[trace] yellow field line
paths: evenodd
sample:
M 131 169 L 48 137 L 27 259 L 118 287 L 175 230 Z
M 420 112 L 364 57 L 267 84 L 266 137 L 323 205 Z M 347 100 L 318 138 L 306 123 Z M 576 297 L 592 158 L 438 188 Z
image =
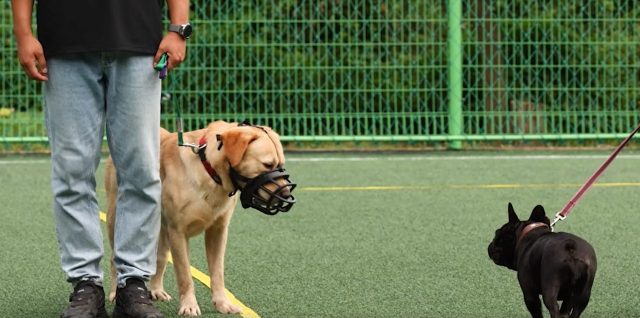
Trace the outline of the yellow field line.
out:
M 574 187 L 579 187 L 583 184 L 488 184 L 484 185 L 446 185 L 424 186 L 363 186 L 341 187 L 309 187 L 296 189 L 296 191 L 381 191 L 404 190 L 430 190 L 453 189 L 493 189 L 516 188 L 551 188 Z M 601 183 L 597 184 L 594 184 L 593 187 L 635 187 L 640 186 L 640 183 Z
M 496 184 L 474 185 L 444 185 L 422 186 L 361 186 L 339 187 L 312 187 L 296 188 L 296 192 L 305 191 L 383 191 L 406 190 L 432 190 L 455 189 L 495 189 L 518 188 L 552 188 L 575 187 L 581 187 L 583 184 L 574 184 Z M 602 183 L 594 184 L 593 187 L 639 187 L 640 183 L 626 182 L 620 183 Z M 105 190 L 99 189 L 98 192 L 105 192 Z
M 247 318 L 261 318 L 258 314 L 250 308 L 245 305 L 240 301 L 229 291 L 225 289 L 227 295 L 232 303 L 242 308 L 243 312 L 242 317 Z M 196 268 L 192 266 L 190 268 L 192 276 L 197 280 L 203 284 L 208 288 L 211 289 L 210 282 L 210 277 L 201 271 Z M 100 214 L 100 219 L 106 223 L 106 214 L 101 211 Z M 171 253 L 169 253 L 169 263 L 173 264 Z

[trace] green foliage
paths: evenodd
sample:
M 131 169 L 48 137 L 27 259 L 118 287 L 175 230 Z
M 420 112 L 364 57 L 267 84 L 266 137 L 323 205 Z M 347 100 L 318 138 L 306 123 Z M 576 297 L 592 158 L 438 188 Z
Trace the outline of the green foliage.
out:
M 164 91 L 169 97 L 163 110 L 164 126 L 172 130 L 174 105 L 185 115 L 185 129 L 200 128 L 213 119 L 236 120 L 248 119 L 273 126 L 285 136 L 336 135 L 440 135 L 448 133 L 448 91 L 451 84 L 448 79 L 448 0 L 205 0 L 192 2 L 191 19 L 196 31 L 189 43 L 187 60 L 164 81 Z M 640 16 L 637 1 L 627 0 L 552 1 L 548 0 L 463 0 L 463 44 L 464 56 L 463 81 L 465 134 L 538 133 L 627 133 L 638 120 L 638 65 Z M 40 85 L 27 81 L 18 64 L 12 37 L 9 0 L 2 0 L 0 66 L 0 106 L 32 111 L 41 109 Z
M 489 9 L 482 17 L 474 16 L 474 8 L 469 8 L 467 16 L 478 19 L 470 27 L 465 29 L 467 60 L 465 91 L 471 102 L 467 106 L 468 111 L 501 111 L 522 112 L 540 126 L 535 132 L 552 133 L 590 133 L 629 132 L 640 119 L 635 111 L 640 106 L 637 91 L 639 84 L 637 60 L 640 44 L 637 40 L 637 31 L 640 26 L 640 14 L 636 1 L 620 1 L 598 0 L 584 1 L 572 0 L 559 2 L 553 1 L 525 0 L 521 1 L 489 1 Z M 484 37 L 495 41 L 487 44 L 480 43 L 484 31 L 492 35 Z M 489 73 L 483 66 L 488 66 L 493 69 Z M 544 115 L 544 123 L 540 123 Z

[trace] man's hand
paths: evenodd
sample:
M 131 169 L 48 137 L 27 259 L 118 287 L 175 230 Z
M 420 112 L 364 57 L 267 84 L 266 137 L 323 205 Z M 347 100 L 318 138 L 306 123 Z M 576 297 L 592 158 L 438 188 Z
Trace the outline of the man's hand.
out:
M 11 4 L 13 16 L 13 26 L 17 44 L 19 61 L 24 71 L 29 78 L 41 81 L 48 81 L 46 63 L 42 47 L 40 43 L 34 36 L 31 27 L 31 20 L 33 8 L 33 0 L 11 0 Z M 39 70 L 36 66 L 36 61 L 38 62 Z
M 179 34 L 175 32 L 169 32 L 163 39 L 160 44 L 157 52 L 154 59 L 153 67 L 155 68 L 160 59 L 163 53 L 167 53 L 168 57 L 168 63 L 167 72 L 169 72 L 174 68 L 184 61 L 186 53 L 186 40 Z
M 41 44 L 33 35 L 27 35 L 17 39 L 18 55 L 19 61 L 24 71 L 28 76 L 29 78 L 40 81 L 48 81 L 46 62 Z M 36 66 L 36 60 L 40 69 Z

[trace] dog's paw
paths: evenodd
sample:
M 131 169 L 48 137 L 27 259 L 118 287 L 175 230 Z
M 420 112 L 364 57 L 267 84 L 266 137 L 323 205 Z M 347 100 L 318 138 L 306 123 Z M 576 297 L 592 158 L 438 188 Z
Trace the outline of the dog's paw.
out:
M 224 314 L 240 314 L 244 311 L 240 307 L 232 303 L 231 302 L 227 297 L 226 299 L 214 300 L 212 301 L 218 312 Z
M 151 289 L 150 292 L 152 300 L 157 301 L 164 302 L 169 301 L 171 300 L 171 296 L 165 291 L 162 289 Z
M 201 311 L 195 299 L 195 297 L 187 297 L 181 301 L 179 310 L 178 315 L 182 316 L 191 317 L 201 316 Z

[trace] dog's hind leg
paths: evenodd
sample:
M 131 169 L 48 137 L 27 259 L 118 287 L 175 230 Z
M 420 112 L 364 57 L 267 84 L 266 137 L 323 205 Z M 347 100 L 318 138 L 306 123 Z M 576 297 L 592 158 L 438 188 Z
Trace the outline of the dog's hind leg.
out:
M 564 298 L 563 302 L 560 308 L 560 317 L 564 318 L 569 316 L 572 310 L 573 306 L 572 300 L 571 296 L 567 296 L 569 297 Z
M 579 318 L 581 314 L 586 308 L 589 302 L 591 293 L 591 289 L 593 284 L 593 277 L 591 277 L 582 284 L 576 288 L 576 293 L 575 291 L 572 300 L 573 310 L 569 318 Z
M 163 285 L 163 277 L 166 267 L 168 260 L 169 247 L 168 236 L 166 226 L 163 225 L 160 232 L 158 245 L 157 258 L 157 267 L 156 274 L 151 277 L 149 287 L 150 287 L 151 299 L 159 301 L 167 301 L 171 300 L 171 296 L 164 290 Z
M 106 224 L 107 234 L 111 250 L 110 265 L 110 290 L 109 299 L 112 303 L 115 299 L 117 285 L 117 271 L 114 262 L 114 229 L 116 213 L 117 197 L 118 190 L 116 176 L 116 171 L 111 158 L 109 157 L 106 164 L 105 171 L 105 181 L 104 181 L 107 199 Z
M 558 295 L 560 291 L 560 285 L 562 281 L 559 277 L 554 277 L 552 275 L 550 279 L 545 279 L 542 284 L 542 295 L 543 301 L 545 305 L 549 311 L 551 318 L 566 318 L 566 316 L 561 316 L 558 304 Z
M 568 318 L 570 314 L 573 307 L 572 300 L 573 289 L 570 287 L 564 286 L 566 287 L 561 288 L 558 296 L 558 300 L 562 300 L 562 304 L 560 308 L 560 317 L 567 318 Z
M 586 308 L 589 302 L 590 296 L 590 291 L 588 291 L 583 294 L 577 295 L 575 295 L 576 299 L 574 300 L 574 304 L 572 314 L 571 312 L 570 318 L 579 318 L 581 314 Z
M 110 288 L 109 301 L 113 302 L 115 300 L 117 285 L 117 271 L 115 267 L 114 260 L 113 246 L 114 238 L 113 226 L 115 221 L 109 218 L 108 219 L 107 226 L 109 242 L 111 247 L 110 268 Z M 112 216 L 115 217 L 115 214 Z

